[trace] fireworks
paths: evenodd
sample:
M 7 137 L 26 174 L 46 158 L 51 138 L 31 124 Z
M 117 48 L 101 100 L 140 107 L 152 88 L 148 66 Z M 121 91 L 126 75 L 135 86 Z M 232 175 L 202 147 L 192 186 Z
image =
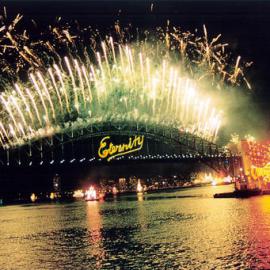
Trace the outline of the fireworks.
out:
M 13 30 L 22 17 L 18 15 L 10 25 L 3 24 L 0 28 L 0 53 L 3 59 L 0 65 L 7 68 L 2 70 L 2 75 L 16 81 L 13 86 L 5 83 L 5 90 L 0 96 L 1 109 L 0 114 L 0 145 L 5 148 L 14 147 L 42 138 L 103 122 L 123 122 L 127 121 L 151 124 L 161 124 L 195 134 L 211 141 L 215 140 L 222 121 L 222 116 L 218 109 L 214 107 L 213 102 L 202 89 L 206 80 L 211 88 L 220 88 L 225 81 L 234 84 L 246 81 L 238 58 L 233 68 L 226 62 L 228 55 L 224 52 L 227 44 L 217 43 L 219 36 L 208 42 L 208 35 L 205 27 L 203 37 L 197 37 L 189 32 L 185 33 L 175 28 L 171 32 L 158 29 L 154 38 L 150 35 L 139 41 L 126 40 L 126 34 L 117 24 L 113 34 L 97 42 L 97 31 L 91 31 L 89 44 L 87 46 L 80 36 L 84 30 L 75 34 L 67 27 L 50 27 L 50 34 L 36 42 L 30 38 L 25 30 L 21 35 Z M 17 61 L 14 67 L 9 61 L 9 53 Z M 23 75 L 26 69 L 28 72 L 27 76 Z M 55 48 L 59 46 L 59 53 Z M 20 76 L 14 77 L 17 72 Z

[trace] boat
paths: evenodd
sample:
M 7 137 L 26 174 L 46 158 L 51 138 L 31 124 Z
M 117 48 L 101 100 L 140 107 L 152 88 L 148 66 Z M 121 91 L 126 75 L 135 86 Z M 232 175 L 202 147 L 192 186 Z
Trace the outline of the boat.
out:
M 262 193 L 263 192 L 259 189 L 252 189 L 248 190 L 248 189 L 246 190 L 236 190 L 232 192 L 219 193 L 215 194 L 214 193 L 214 198 L 247 198 L 253 196 L 261 195 Z
M 93 186 L 89 186 L 91 187 L 85 192 L 85 201 L 97 201 L 98 199 L 97 193 Z

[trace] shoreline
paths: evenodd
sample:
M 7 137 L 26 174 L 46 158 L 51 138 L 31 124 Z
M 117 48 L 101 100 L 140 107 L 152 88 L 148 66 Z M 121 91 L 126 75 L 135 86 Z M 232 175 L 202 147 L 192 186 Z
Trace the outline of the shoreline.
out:
M 2 204 L 0 204 L 0 207 L 13 205 L 34 204 L 55 203 L 62 203 L 75 202 L 80 200 L 84 200 L 83 198 L 79 199 L 77 199 L 72 196 L 72 192 L 68 191 L 67 191 L 58 198 L 52 199 L 51 200 L 48 196 L 49 193 L 44 193 L 45 195 L 43 197 L 39 198 L 34 202 L 31 201 L 30 196 L 28 197 L 30 198 L 20 198 L 22 199 L 11 198 L 5 199 L 1 198 L 2 200 Z M 175 192 L 179 190 L 192 189 L 200 187 L 212 186 L 209 184 L 195 184 L 195 185 L 176 187 L 169 187 L 150 190 L 145 191 L 144 194 L 156 194 L 165 192 L 167 193 L 171 193 Z M 123 192 L 118 192 L 117 194 L 107 193 L 103 200 L 106 201 L 111 201 L 112 198 L 118 198 L 133 195 L 137 195 L 137 191 L 127 191 Z

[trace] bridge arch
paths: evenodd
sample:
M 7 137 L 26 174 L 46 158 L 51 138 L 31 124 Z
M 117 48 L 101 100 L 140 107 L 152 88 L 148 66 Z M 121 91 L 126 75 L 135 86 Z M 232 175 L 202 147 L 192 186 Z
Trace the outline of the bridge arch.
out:
M 96 139 L 106 136 L 120 137 L 127 136 L 143 135 L 147 140 L 160 142 L 178 148 L 178 153 L 168 157 L 178 160 L 185 159 L 198 160 L 215 169 L 214 160 L 222 161 L 236 158 L 227 150 L 212 142 L 188 132 L 177 129 L 166 125 L 148 124 L 140 122 L 128 122 L 116 122 L 112 123 L 106 122 L 97 123 L 81 128 L 72 128 L 67 132 L 54 135 L 54 136 L 41 139 L 16 148 L 1 151 L 0 158 L 0 166 L 22 166 L 34 166 L 63 164 L 68 162 L 98 159 L 96 151 L 92 144 L 92 149 L 86 148 L 79 154 L 81 148 L 85 148 L 83 142 L 89 146 Z M 149 151 L 144 152 L 144 158 L 155 156 Z M 141 156 L 140 153 L 136 153 L 135 156 Z

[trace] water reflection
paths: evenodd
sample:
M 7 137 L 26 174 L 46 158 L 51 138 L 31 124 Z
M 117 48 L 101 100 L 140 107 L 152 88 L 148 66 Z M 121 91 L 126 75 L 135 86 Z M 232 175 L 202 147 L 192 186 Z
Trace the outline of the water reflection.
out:
M 256 197 L 244 200 L 238 199 L 212 199 L 213 192 L 226 192 L 229 187 L 207 187 L 169 193 L 151 194 L 145 194 L 141 197 L 136 195 L 118 198 L 109 202 L 87 202 L 83 201 L 69 204 L 57 204 L 22 206 L 13 206 L 0 208 L 0 270 L 14 269 L 18 270 L 31 269 L 61 270 L 70 269 L 190 269 L 258 269 L 270 269 L 270 196 Z
M 147 212 L 148 208 L 144 202 L 144 197 L 143 193 L 138 193 L 137 196 L 139 204 L 138 202 L 137 207 L 137 214 L 138 222 L 140 226 L 140 229 L 142 233 L 146 230 L 147 230 L 148 224 L 148 222 L 147 217 L 148 219 Z
M 104 260 L 105 254 L 102 241 L 102 218 L 100 212 L 100 203 L 96 201 L 88 201 L 86 205 L 87 221 L 87 227 L 89 234 L 89 240 L 88 251 L 91 257 L 95 258 L 95 264 L 94 268 L 97 269 L 101 269 L 102 265 L 102 261 Z
M 249 224 L 248 229 L 249 229 L 248 233 L 249 243 L 248 253 L 250 256 L 250 267 L 253 269 L 270 269 L 270 196 L 265 196 L 261 197 L 252 198 L 249 202 L 249 216 L 248 220 Z
M 137 198 L 139 202 L 143 201 L 144 200 L 144 196 L 142 192 L 138 192 L 137 194 Z

